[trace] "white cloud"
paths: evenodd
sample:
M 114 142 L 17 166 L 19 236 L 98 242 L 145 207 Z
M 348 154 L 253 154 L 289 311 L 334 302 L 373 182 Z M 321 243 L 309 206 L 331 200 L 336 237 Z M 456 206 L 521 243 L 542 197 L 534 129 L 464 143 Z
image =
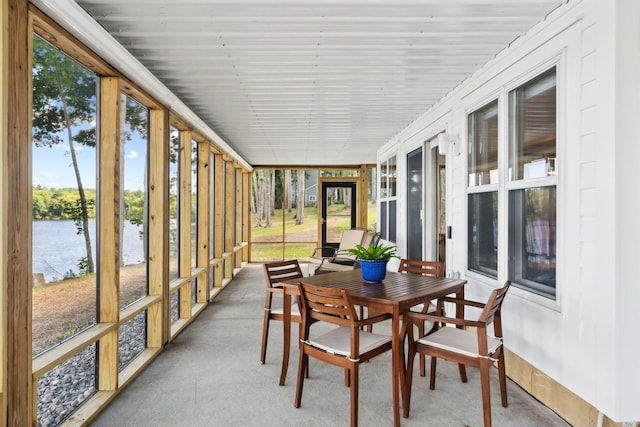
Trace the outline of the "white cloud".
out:
M 130 150 L 126 157 L 134 159 L 138 157 L 138 153 L 136 151 L 132 150 Z

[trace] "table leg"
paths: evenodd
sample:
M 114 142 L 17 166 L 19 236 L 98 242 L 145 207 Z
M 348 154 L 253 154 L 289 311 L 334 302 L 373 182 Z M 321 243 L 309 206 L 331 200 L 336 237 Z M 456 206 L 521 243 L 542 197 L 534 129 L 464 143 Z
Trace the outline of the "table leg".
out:
M 279 383 L 281 386 L 285 384 L 289 361 L 290 341 L 291 313 L 291 296 L 285 288 L 283 299 L 283 321 L 284 337 L 283 342 L 284 342 L 282 363 L 281 372 Z
M 395 427 L 400 427 L 400 391 L 404 395 L 403 386 L 405 382 L 403 369 L 404 361 L 400 328 L 399 312 L 394 307 L 394 311 L 392 321 L 392 357 L 393 361 L 392 366 L 393 375 L 392 376 L 393 398 L 394 424 Z

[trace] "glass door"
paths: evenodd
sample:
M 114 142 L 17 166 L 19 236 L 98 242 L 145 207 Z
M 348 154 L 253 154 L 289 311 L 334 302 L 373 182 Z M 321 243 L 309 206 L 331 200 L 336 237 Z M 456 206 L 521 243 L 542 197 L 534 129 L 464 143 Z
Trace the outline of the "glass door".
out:
M 322 239 L 321 246 L 338 248 L 343 230 L 355 228 L 356 224 L 356 205 L 357 201 L 356 182 L 340 181 L 322 181 L 321 188 L 322 206 L 319 221 L 321 221 L 321 235 Z M 331 256 L 333 252 L 329 253 L 323 253 L 323 256 Z
M 423 260 L 423 149 L 421 147 L 407 154 L 407 249 L 407 255 L 408 259 Z

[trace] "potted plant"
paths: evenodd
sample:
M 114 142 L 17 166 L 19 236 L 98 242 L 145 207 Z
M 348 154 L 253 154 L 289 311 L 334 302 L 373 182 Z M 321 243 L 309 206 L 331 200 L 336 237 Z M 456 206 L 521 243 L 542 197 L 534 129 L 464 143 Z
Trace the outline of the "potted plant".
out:
M 389 259 L 393 257 L 398 258 L 396 254 L 397 247 L 388 245 L 369 245 L 367 248 L 359 244 L 347 251 L 357 258 L 360 264 L 363 280 L 373 283 L 378 283 L 382 281 L 386 275 L 386 267 Z

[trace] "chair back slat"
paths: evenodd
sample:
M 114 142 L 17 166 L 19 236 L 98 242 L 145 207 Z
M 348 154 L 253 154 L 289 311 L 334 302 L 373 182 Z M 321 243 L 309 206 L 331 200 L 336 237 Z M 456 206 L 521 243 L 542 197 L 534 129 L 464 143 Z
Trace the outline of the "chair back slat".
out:
M 511 282 L 507 281 L 503 287 L 492 291 L 482 312 L 479 317 L 479 321 L 484 323 L 488 325 L 493 322 L 495 317 L 500 315 L 501 306 L 503 302 Z
M 277 283 L 287 280 L 299 278 L 303 277 L 301 269 L 297 260 L 286 260 L 288 261 L 283 261 L 268 263 L 264 264 L 264 270 L 268 288 L 273 286 Z
M 398 268 L 398 272 L 403 272 L 417 274 L 428 275 L 440 277 L 444 277 L 445 273 L 445 266 L 444 262 L 434 261 L 411 260 L 407 259 L 402 259 Z
M 308 317 L 315 321 L 322 321 L 341 326 L 348 326 L 353 325 L 357 317 L 347 290 L 321 287 L 314 285 L 302 283 L 301 288 L 303 307 Z

